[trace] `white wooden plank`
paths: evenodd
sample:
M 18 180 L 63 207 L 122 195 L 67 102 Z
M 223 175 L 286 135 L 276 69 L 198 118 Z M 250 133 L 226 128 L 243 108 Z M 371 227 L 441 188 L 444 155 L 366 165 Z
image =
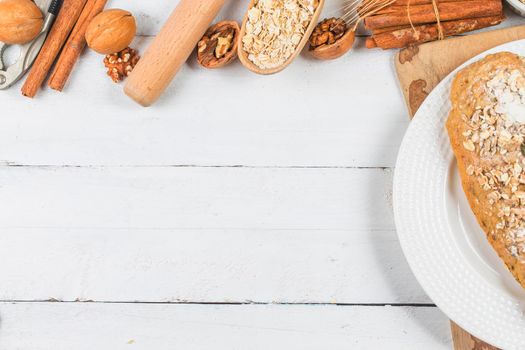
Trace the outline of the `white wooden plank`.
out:
M 305 303 L 427 303 L 431 302 L 419 286 L 405 261 L 394 232 L 390 231 L 272 230 L 243 229 L 207 230 L 85 229 L 2 229 L 0 256 L 4 257 L 0 266 L 0 300 L 46 300 L 53 299 L 65 301 L 84 300 L 106 301 L 223 302 Z
M 358 169 L 200 168 L 187 167 L 73 168 L 0 167 L 0 212 L 2 216 L 0 228 L 103 228 L 208 229 L 349 230 L 390 230 L 394 228 L 393 217 L 390 206 L 392 171 L 379 169 Z
M 175 301 L 373 303 L 429 303 L 428 299 L 413 277 L 403 257 L 395 234 L 390 207 L 391 172 L 377 169 L 259 169 L 237 168 L 61 168 L 0 167 L 0 256 L 9 257 L 0 264 L 0 300 L 48 300 Z
M 20 84 L 0 94 L 2 109 L 0 121 L 0 161 L 22 164 L 68 165 L 188 165 L 315 166 L 393 166 L 399 145 L 408 123 L 402 99 L 392 72 L 390 52 L 374 52 L 361 50 L 338 61 L 323 63 L 302 57 L 286 71 L 270 77 L 258 76 L 246 70 L 237 62 L 223 70 L 209 71 L 201 69 L 192 58 L 158 104 L 148 109 L 141 108 L 123 94 L 121 86 L 113 84 L 105 74 L 100 55 L 90 52 L 82 58 L 65 93 L 60 94 L 46 89 L 34 101 L 21 97 L 19 90 Z M 137 47 L 144 48 L 150 39 L 138 39 Z
M 380 349 L 403 350 L 442 350 L 451 348 L 451 343 L 448 322 L 442 313 L 436 308 L 301 306 L 251 305 L 233 306 L 114 304 L 38 304 L 0 304 L 0 315 L 2 322 L 0 349 L 58 350 L 127 349 L 190 349 L 194 350 L 225 349 L 299 349 L 308 350 L 329 349 L 333 350 L 344 349 L 376 350 Z

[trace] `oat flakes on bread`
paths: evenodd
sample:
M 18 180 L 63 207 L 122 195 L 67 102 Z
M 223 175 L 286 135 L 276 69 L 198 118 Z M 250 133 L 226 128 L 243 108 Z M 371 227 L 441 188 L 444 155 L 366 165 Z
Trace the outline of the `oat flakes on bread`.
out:
M 491 55 L 463 69 L 456 75 L 451 88 L 451 100 L 452 108 L 446 124 L 451 143 L 457 162 L 464 190 L 471 208 L 490 243 L 519 283 L 525 288 L 525 100 L 525 59 L 513 53 L 503 52 Z

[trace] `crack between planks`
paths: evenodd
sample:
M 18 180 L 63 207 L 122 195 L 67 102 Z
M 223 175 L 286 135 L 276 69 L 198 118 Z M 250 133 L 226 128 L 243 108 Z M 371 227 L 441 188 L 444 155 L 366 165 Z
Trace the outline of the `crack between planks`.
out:
M 7 226 L 0 226 L 0 229 L 11 230 L 39 230 L 43 229 L 47 230 L 51 229 L 62 230 L 97 230 L 120 231 L 142 231 L 146 230 L 153 231 L 226 231 L 224 230 L 233 231 L 280 231 L 284 232 L 307 231 L 346 232 L 357 232 L 380 233 L 395 233 L 396 229 L 391 227 L 381 228 L 357 228 L 345 229 L 313 227 L 282 228 L 270 227 L 266 228 L 256 227 L 145 227 L 139 227 L 135 226 L 131 227 L 126 227 L 82 226 Z
M 52 298 L 51 299 L 39 300 L 10 299 L 4 300 L 0 300 L 0 303 L 17 303 L 21 304 L 26 303 L 51 303 L 74 304 L 135 304 L 168 305 L 188 305 L 231 306 L 288 306 L 329 306 L 352 307 L 424 307 L 436 307 L 436 305 L 431 303 L 335 303 L 313 302 L 259 302 L 255 301 L 233 302 L 214 302 L 170 301 L 121 301 L 99 300 L 60 300 Z
M 100 169 L 107 168 L 111 169 L 128 168 L 205 168 L 230 169 L 228 168 L 240 169 L 339 169 L 362 170 L 390 170 L 395 168 L 393 167 L 379 166 L 341 166 L 319 165 L 294 165 L 290 166 L 268 165 L 201 165 L 197 164 L 151 165 L 58 165 L 36 164 L 20 164 L 12 162 L 0 160 L 0 168 L 30 168 L 53 169 L 81 169 L 85 168 L 90 169 Z

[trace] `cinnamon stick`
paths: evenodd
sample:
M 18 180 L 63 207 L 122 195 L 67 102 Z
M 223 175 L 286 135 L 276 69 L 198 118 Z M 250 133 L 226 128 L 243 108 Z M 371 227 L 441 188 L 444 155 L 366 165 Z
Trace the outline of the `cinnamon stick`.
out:
M 379 28 L 372 31 L 373 35 L 379 34 L 387 32 L 390 32 L 403 29 L 412 28 L 409 26 L 403 25 L 405 26 L 399 26 L 391 27 Z
M 37 57 L 29 74 L 22 88 L 22 95 L 29 97 L 34 97 L 43 83 L 49 71 L 72 29 L 79 17 L 81 12 L 85 5 L 86 0 L 65 0 L 61 9 L 47 38 L 40 52 Z
M 419 12 L 424 13 L 430 10 L 434 15 L 432 22 L 435 22 L 435 17 L 434 6 L 431 0 L 413 0 L 421 3 L 415 4 L 409 0 L 402 0 L 404 1 L 410 1 L 410 4 L 411 5 L 405 4 L 398 5 L 394 3 L 379 10 L 375 12 L 373 16 L 384 15 L 402 15 L 406 16 L 409 11 L 410 17 L 413 21 L 412 17 Z M 501 4 L 501 0 L 488 0 L 484 1 L 480 0 L 436 0 L 436 4 L 439 10 L 440 8 L 439 4 L 445 3 L 449 4 L 444 7 L 456 6 L 460 3 L 459 5 L 475 7 L 480 3 L 492 2 L 494 6 L 496 2 Z M 456 3 L 456 5 L 450 4 L 451 3 Z M 477 16 L 480 17 L 486 17 L 484 16 Z
M 432 4 L 433 0 L 397 0 L 391 5 L 394 6 L 406 6 L 410 4 L 410 6 L 420 5 L 427 4 Z M 477 1 L 475 0 L 439 0 L 439 3 L 452 2 Z
M 386 8 L 379 14 L 369 17 L 365 19 L 365 28 L 373 30 L 388 27 L 392 27 L 404 25 L 412 25 L 436 23 L 436 15 L 432 4 L 410 6 L 410 17 L 407 10 L 407 6 L 390 6 Z M 448 2 L 438 4 L 440 21 L 449 21 L 484 17 L 497 16 L 501 14 L 503 10 L 501 0 L 469 0 L 471 1 Z
M 366 47 L 371 48 L 378 47 L 384 49 L 402 48 L 414 44 L 420 44 L 426 42 L 437 40 L 439 36 L 438 28 L 437 24 L 416 26 L 414 29 L 410 27 L 377 34 L 375 34 L 366 40 Z M 445 22 L 441 23 L 444 35 L 451 36 L 499 24 L 506 18 L 502 15 L 496 16 Z
M 58 91 L 62 91 L 74 67 L 86 45 L 85 33 L 89 24 L 95 16 L 102 12 L 108 0 L 87 0 L 86 4 L 65 45 L 61 53 L 49 80 L 48 85 L 51 88 Z
M 375 41 L 374 37 L 368 37 L 365 42 L 365 46 L 367 49 L 371 49 L 379 47 Z

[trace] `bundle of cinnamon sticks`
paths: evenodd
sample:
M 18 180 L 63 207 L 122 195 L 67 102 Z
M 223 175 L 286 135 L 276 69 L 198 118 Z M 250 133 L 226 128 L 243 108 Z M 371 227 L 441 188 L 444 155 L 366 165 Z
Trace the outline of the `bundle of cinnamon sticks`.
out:
M 49 74 L 51 75 L 48 83 L 51 88 L 58 91 L 62 91 L 82 51 L 86 45 L 86 41 L 84 36 L 88 25 L 93 18 L 103 10 L 108 0 L 66 0 L 63 4 L 61 9 L 49 34 L 44 45 L 38 55 L 22 88 L 22 94 L 31 98 L 35 96 L 45 81 Z M 55 62 L 55 67 L 51 73 L 50 72 Z
M 384 49 L 401 48 L 467 32 L 499 24 L 505 19 L 501 0 L 396 0 L 391 4 L 364 20 L 365 27 L 372 32 L 372 36 L 367 39 L 366 44 L 368 48 L 378 47 Z

